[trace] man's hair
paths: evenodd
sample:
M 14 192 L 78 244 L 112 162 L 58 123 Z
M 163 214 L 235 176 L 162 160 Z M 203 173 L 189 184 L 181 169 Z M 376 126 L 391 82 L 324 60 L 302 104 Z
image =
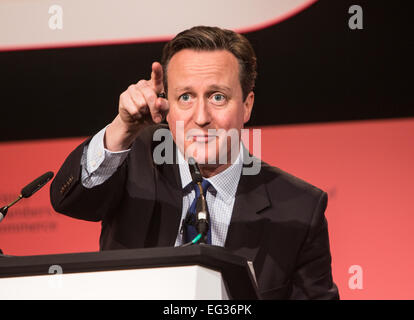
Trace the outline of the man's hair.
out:
M 249 92 L 253 90 L 257 74 L 256 67 L 257 69 L 256 55 L 249 41 L 242 35 L 230 30 L 222 29 L 217 27 L 197 26 L 184 31 L 178 34 L 164 46 L 162 56 L 161 63 L 163 67 L 164 75 L 164 87 L 167 92 L 167 68 L 170 61 L 174 54 L 184 49 L 192 49 L 198 51 L 203 51 L 226 50 L 233 54 L 237 58 L 239 65 L 239 78 L 243 95 L 243 100 L 245 100 Z

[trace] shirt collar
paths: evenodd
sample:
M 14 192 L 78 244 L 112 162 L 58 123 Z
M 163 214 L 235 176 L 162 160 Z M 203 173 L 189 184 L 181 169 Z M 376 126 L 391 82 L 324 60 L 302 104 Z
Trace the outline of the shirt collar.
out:
M 234 163 L 223 171 L 207 179 L 211 184 L 217 193 L 217 197 L 221 198 L 225 202 L 230 202 L 235 197 L 241 173 L 243 166 L 243 149 L 244 147 L 242 143 L 240 143 L 239 155 Z M 177 156 L 182 186 L 183 189 L 187 187 L 192 181 L 191 173 L 190 172 L 188 163 L 185 161 L 184 157 L 177 146 Z

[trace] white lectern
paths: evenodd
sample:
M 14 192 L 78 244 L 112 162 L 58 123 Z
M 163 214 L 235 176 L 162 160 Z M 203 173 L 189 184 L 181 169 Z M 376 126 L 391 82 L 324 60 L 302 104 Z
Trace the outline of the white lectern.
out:
M 120 250 L 85 253 L 15 257 L 0 257 L 0 300 L 13 299 L 135 299 L 156 300 L 190 300 L 195 299 L 210 300 L 233 299 L 258 299 L 259 297 L 254 277 L 246 260 L 222 248 L 208 245 L 196 245 L 191 247 L 179 248 L 157 248 Z

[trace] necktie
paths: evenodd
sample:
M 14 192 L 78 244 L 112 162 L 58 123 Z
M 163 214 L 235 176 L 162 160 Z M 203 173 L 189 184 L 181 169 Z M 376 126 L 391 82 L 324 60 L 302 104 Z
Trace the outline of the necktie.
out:
M 183 223 L 184 232 L 183 235 L 184 243 L 187 243 L 193 240 L 198 234 L 195 226 L 196 218 L 196 211 L 197 201 L 200 196 L 200 192 L 197 184 L 193 183 L 193 186 L 196 194 L 195 198 L 191 204 L 186 217 Z M 207 190 L 211 184 L 208 180 L 203 179 L 202 186 L 204 197 L 206 197 Z M 211 223 L 210 226 L 207 237 L 207 243 L 211 245 Z

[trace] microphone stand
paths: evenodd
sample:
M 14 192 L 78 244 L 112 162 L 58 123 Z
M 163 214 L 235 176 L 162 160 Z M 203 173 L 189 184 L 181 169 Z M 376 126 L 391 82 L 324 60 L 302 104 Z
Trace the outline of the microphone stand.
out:
M 190 157 L 188 161 L 190 172 L 192 177 L 193 183 L 195 183 L 199 189 L 199 196 L 197 200 L 196 206 L 195 219 L 196 220 L 194 225 L 197 231 L 198 235 L 191 241 L 182 245 L 183 247 L 188 246 L 194 244 L 198 242 L 201 244 L 206 244 L 208 235 L 209 227 L 209 213 L 207 207 L 207 203 L 204 194 L 202 184 L 203 178 L 200 170 L 197 163 L 194 158 Z M 184 227 L 184 223 L 188 223 L 187 219 L 188 218 L 184 219 L 182 228 Z
M 7 214 L 9 208 L 15 204 L 23 198 L 28 198 L 30 197 L 36 192 L 40 189 L 50 180 L 51 180 L 54 175 L 54 173 L 49 171 L 44 174 L 33 181 L 22 189 L 20 195 L 13 201 L 9 204 L 1 208 L 0 209 L 0 222 L 4 219 Z M 7 255 L 4 255 L 1 249 L 0 250 L 0 257 L 7 257 Z
M 24 197 L 20 194 L 17 199 L 16 199 L 9 204 L 1 208 L 0 209 L 0 222 L 4 219 L 7 214 L 9 208 L 15 204 L 23 198 Z M 0 258 L 5 257 L 10 257 L 9 255 L 5 255 L 1 249 L 0 247 Z
M 200 192 L 200 195 L 197 201 L 196 212 L 196 229 L 199 234 L 201 234 L 201 238 L 199 242 L 204 244 L 207 243 L 207 239 L 209 227 L 209 214 L 207 209 L 207 205 L 202 186 L 200 182 L 196 182 Z
M 23 198 L 22 194 L 20 194 L 17 199 L 16 199 L 9 204 L 1 208 L 0 209 L 0 222 L 4 219 L 7 214 L 9 208 L 15 204 Z

